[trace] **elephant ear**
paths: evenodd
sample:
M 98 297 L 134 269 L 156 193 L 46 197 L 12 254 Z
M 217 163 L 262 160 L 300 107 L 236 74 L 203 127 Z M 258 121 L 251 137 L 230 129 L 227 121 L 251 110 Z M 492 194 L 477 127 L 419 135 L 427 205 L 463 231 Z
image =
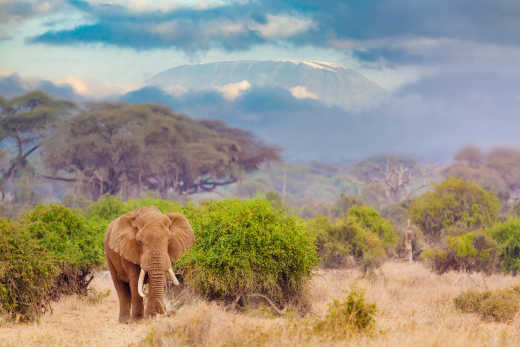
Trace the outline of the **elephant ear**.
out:
M 122 215 L 111 224 L 111 229 L 108 241 L 108 245 L 112 250 L 116 252 L 125 259 L 135 264 L 140 264 L 141 248 L 136 239 L 136 235 L 138 230 L 134 225 L 135 220 L 139 214 L 139 210 Z
M 168 251 L 171 259 L 176 259 L 180 257 L 184 251 L 192 246 L 194 242 L 194 233 L 187 219 L 182 215 L 178 213 L 168 213 L 166 214 L 170 219 L 171 223 L 170 227 L 170 231 L 168 247 Z

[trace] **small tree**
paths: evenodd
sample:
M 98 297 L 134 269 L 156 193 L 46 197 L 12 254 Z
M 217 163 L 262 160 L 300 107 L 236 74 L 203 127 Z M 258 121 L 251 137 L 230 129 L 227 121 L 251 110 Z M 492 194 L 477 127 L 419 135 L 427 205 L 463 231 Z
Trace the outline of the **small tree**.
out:
M 434 191 L 425 193 L 410 204 L 409 210 L 412 222 L 419 227 L 427 239 L 431 242 L 436 242 L 440 241 L 443 235 L 452 234 L 454 235 L 478 229 L 483 229 L 492 225 L 497 221 L 498 215 L 501 205 L 497 197 L 492 193 L 488 192 L 475 184 L 470 182 L 455 178 L 450 178 L 438 184 L 434 184 Z
M 391 224 L 380 216 L 378 212 L 372 207 L 368 206 L 352 206 L 346 215 L 332 223 L 327 217 L 318 217 L 308 222 L 308 227 L 312 233 L 316 234 L 319 255 L 320 255 L 323 266 L 334 268 L 348 266 L 352 260 L 362 265 L 365 270 L 373 269 L 381 264 L 389 253 L 390 253 L 397 240 L 397 236 Z

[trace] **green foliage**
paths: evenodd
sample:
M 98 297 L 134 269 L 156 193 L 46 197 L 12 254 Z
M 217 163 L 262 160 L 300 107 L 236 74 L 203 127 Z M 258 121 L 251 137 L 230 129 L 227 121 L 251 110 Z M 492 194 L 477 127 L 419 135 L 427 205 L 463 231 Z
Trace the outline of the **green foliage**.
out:
M 520 218 L 515 218 L 496 225 L 490 231 L 491 236 L 497 241 L 500 246 L 500 263 L 504 272 L 510 272 L 515 276 L 520 270 Z
M 369 206 L 352 206 L 349 211 L 344 217 L 333 222 L 324 217 L 318 217 L 308 222 L 308 228 L 316 236 L 319 253 L 322 261 L 322 265 L 326 267 L 341 267 L 349 264 L 349 259 L 353 259 L 360 264 L 366 270 L 379 266 L 391 251 L 397 240 L 397 236 L 391 224 L 380 216 L 378 212 L 373 208 Z
M 94 219 L 101 220 L 109 222 L 113 220 L 123 214 L 131 211 L 121 199 L 117 196 L 106 194 L 99 198 L 96 202 L 91 204 L 87 207 L 86 216 L 89 219 Z
M 276 208 L 264 199 L 259 197 L 249 200 L 233 199 L 203 203 L 199 206 L 187 205 L 182 212 L 189 220 L 195 232 L 195 245 L 176 262 L 175 266 L 185 272 L 185 281 L 199 293 L 208 298 L 232 300 L 238 296 L 256 293 L 266 295 L 279 305 L 284 305 L 290 301 L 299 302 L 305 280 L 309 278 L 311 269 L 317 263 L 318 259 L 312 238 L 306 233 L 304 227 L 295 217 L 288 215 L 286 211 Z
M 103 245 L 103 233 L 92 227 L 80 213 L 58 204 L 38 205 L 24 217 L 23 222 L 24 226 L 27 230 L 53 258 L 60 267 L 61 271 L 58 280 L 57 291 L 61 293 L 84 293 L 93 275 L 93 271 L 96 266 L 102 264 L 104 258 Z
M 471 290 L 459 294 L 454 300 L 455 307 L 459 310 L 466 313 L 475 313 L 485 320 L 501 322 L 511 322 L 520 309 L 520 285 L 509 289 L 505 289 L 490 291 L 478 292 Z
M 25 321 L 34 319 L 49 307 L 49 301 L 55 285 L 54 279 L 58 271 L 53 258 L 19 223 L 0 218 L 0 310 L 8 314 L 11 318 Z
M 330 216 L 337 218 L 343 216 L 348 213 L 350 209 L 354 206 L 360 206 L 364 205 L 362 200 L 360 197 L 341 193 L 339 198 L 332 205 L 330 209 Z
M 313 329 L 318 333 L 330 336 L 334 338 L 343 338 L 347 335 L 355 333 L 369 332 L 374 328 L 375 322 L 375 315 L 377 311 L 376 303 L 367 303 L 364 296 L 364 292 L 359 289 L 353 288 L 345 299 L 341 301 L 334 299 L 329 305 L 327 313 L 324 319 L 317 322 Z
M 279 149 L 264 144 L 250 133 L 242 130 L 227 127 L 224 123 L 213 120 L 194 120 L 186 116 L 175 113 L 167 106 L 148 104 L 100 103 L 90 105 L 83 111 L 73 117 L 59 123 L 54 133 L 46 139 L 42 153 L 46 165 L 52 172 L 67 174 L 69 181 L 74 181 L 79 188 L 93 200 L 97 200 L 102 194 L 120 194 L 124 196 L 139 195 L 146 190 L 157 192 L 165 199 L 169 190 L 182 194 L 193 194 L 199 192 L 209 192 L 220 186 L 233 183 L 245 172 L 255 171 L 261 163 L 279 159 Z M 76 177 L 69 177 L 72 172 Z
M 409 210 L 411 218 L 414 224 L 420 228 L 429 241 L 434 242 L 440 241 L 443 236 L 450 234 L 459 234 L 465 232 L 488 227 L 496 223 L 501 205 L 497 197 L 492 193 L 486 191 L 474 183 L 455 178 L 450 178 L 438 184 L 434 184 L 434 191 L 426 193 L 411 203 Z
M 443 273 L 450 270 L 461 271 L 481 271 L 489 274 L 498 270 L 498 262 L 500 249 L 496 241 L 487 234 L 478 230 L 478 232 L 471 232 L 455 236 L 450 236 L 446 238 L 446 244 L 442 247 L 425 251 L 422 255 L 423 258 L 429 259 L 434 270 L 439 273 Z

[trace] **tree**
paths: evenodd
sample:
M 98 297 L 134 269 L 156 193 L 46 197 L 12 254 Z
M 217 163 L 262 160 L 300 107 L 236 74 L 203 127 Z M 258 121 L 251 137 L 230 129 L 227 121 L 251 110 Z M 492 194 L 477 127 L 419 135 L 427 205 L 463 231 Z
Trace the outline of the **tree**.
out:
M 241 173 L 256 170 L 261 163 L 279 159 L 279 149 L 265 145 L 248 132 L 227 127 L 224 123 L 209 120 L 197 121 L 175 113 L 168 107 L 150 104 L 132 105 L 120 103 L 91 104 L 86 110 L 62 123 L 45 143 L 43 153 L 45 164 L 53 174 L 44 176 L 50 179 L 63 180 L 74 183 L 82 193 L 95 200 L 104 194 L 120 194 L 124 198 L 134 194 L 138 195 L 145 189 L 156 191 L 165 199 L 169 189 L 181 194 L 213 191 L 216 187 L 236 182 Z
M 369 158 L 354 165 L 351 171 L 354 176 L 366 183 L 368 189 L 372 191 L 376 188 L 382 193 L 384 199 L 389 202 L 397 202 L 411 195 L 414 191 L 413 186 L 417 184 L 417 180 L 425 177 L 428 173 L 414 159 L 402 156 L 388 155 L 382 155 Z M 415 190 L 422 189 L 425 185 L 421 183 Z M 367 197 L 366 202 L 372 199 Z
M 493 192 L 504 202 L 512 201 L 520 199 L 520 149 L 504 147 L 496 147 L 487 153 L 482 153 L 476 146 L 466 146 L 457 152 L 454 156 L 454 162 L 443 171 L 443 176 L 448 177 L 455 176 L 476 183 Z
M 76 107 L 73 102 L 62 100 L 54 99 L 40 91 L 33 91 L 20 96 L 9 99 L 0 98 L 0 144 L 15 147 L 16 155 L 10 161 L 2 171 L 1 187 L 3 200 L 5 193 L 5 184 L 16 172 L 27 168 L 28 164 L 27 158 L 41 147 L 42 141 L 49 131 L 49 126 L 55 122 L 59 117 L 67 114 Z
M 427 238 L 432 242 L 437 242 L 445 235 L 458 235 L 462 233 L 482 229 L 491 226 L 496 223 L 501 205 L 497 197 L 492 193 L 485 190 L 476 184 L 456 178 L 451 178 L 434 185 L 434 191 L 427 192 L 412 202 L 409 208 L 410 216 L 414 224 L 418 226 Z

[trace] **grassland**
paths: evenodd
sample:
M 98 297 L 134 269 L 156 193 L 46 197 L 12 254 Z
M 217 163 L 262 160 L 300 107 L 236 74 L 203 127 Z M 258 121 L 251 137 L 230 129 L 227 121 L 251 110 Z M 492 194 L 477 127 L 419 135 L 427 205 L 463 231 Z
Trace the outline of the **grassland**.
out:
M 465 314 L 455 310 L 453 298 L 467 289 L 481 290 L 505 288 L 520 284 L 520 279 L 511 276 L 458 273 L 452 272 L 441 275 L 433 274 L 421 264 L 388 262 L 373 275 L 363 276 L 356 270 L 317 270 L 314 274 L 307 293 L 311 308 L 310 312 L 303 317 L 290 312 L 277 317 L 265 306 L 237 311 L 192 297 L 169 315 L 138 323 L 122 324 L 117 323 L 118 303 L 114 290 L 108 296 L 100 295 L 113 287 L 107 272 L 98 272 L 92 286 L 96 293 L 86 299 L 74 296 L 65 297 L 53 305 L 53 312 L 43 316 L 39 322 L 27 324 L 0 322 L 0 346 L 145 346 L 149 345 L 160 346 L 238 346 L 242 345 L 313 346 L 426 346 L 520 346 L 520 314 L 510 323 L 499 323 L 484 321 L 474 314 Z M 314 329 L 315 323 L 325 315 L 330 301 L 334 298 L 342 298 L 352 285 L 365 290 L 367 301 L 377 303 L 376 327 L 370 334 L 354 334 L 334 340 Z

